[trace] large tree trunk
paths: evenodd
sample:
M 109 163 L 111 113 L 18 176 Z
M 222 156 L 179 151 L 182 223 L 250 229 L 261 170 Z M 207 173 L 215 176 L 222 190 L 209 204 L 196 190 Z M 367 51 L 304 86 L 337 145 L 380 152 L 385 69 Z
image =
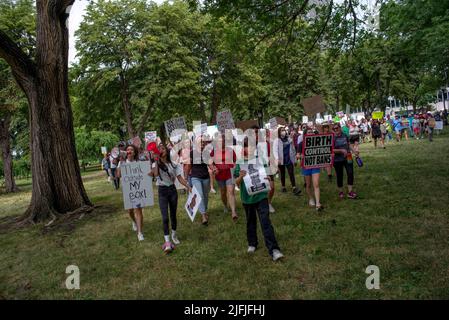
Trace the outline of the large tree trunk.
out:
M 66 27 L 66 9 L 74 0 L 36 0 L 37 13 L 36 56 L 34 63 L 4 34 L 0 34 L 0 55 L 11 65 L 14 76 L 26 95 L 29 103 L 30 142 L 32 177 L 32 194 L 30 206 L 25 213 L 25 218 L 37 222 L 53 218 L 58 214 L 84 210 L 91 210 L 92 206 L 88 198 L 82 182 L 78 160 L 75 147 L 72 113 L 68 92 L 68 31 Z
M 13 164 L 11 151 L 10 146 L 10 139 L 9 130 L 11 119 L 11 114 L 7 112 L 4 118 L 0 119 L 0 151 L 2 156 L 3 168 L 4 172 L 6 193 L 10 193 L 19 191 L 14 179 L 13 170 Z

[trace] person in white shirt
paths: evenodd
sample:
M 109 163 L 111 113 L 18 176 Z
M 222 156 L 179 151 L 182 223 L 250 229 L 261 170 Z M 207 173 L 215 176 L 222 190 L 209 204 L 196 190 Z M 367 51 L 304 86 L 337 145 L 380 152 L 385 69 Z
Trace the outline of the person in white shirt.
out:
M 176 178 L 190 193 L 192 191 L 191 187 L 183 177 L 183 169 L 181 165 L 171 161 L 170 153 L 164 144 L 160 143 L 158 147 L 160 154 L 152 165 L 152 176 L 156 177 L 156 186 L 158 186 L 158 193 L 159 205 L 161 212 L 163 225 L 164 239 L 163 251 L 167 253 L 171 252 L 175 248 L 174 245 L 181 244 L 176 234 L 177 228 L 177 217 L 176 217 L 178 201 L 178 194 L 175 185 Z M 169 225 L 170 220 L 171 222 L 171 236 L 172 244 L 170 240 Z
M 143 224 L 143 208 L 135 208 L 133 209 L 128 209 L 129 215 L 132 221 L 132 226 L 134 231 L 137 231 L 137 236 L 139 241 L 144 241 L 144 236 L 142 232 Z M 117 179 L 121 179 L 121 170 L 120 168 L 122 163 L 127 163 L 139 161 L 139 150 L 135 145 L 130 145 L 126 147 L 126 156 L 125 161 L 120 161 L 117 167 Z

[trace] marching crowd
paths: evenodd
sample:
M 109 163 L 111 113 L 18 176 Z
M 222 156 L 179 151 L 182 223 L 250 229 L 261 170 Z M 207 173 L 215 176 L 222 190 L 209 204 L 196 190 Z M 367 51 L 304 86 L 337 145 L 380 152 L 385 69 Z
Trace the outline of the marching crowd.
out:
M 239 192 L 246 218 L 248 253 L 252 253 L 258 248 L 257 227 L 257 219 L 259 219 L 266 247 L 274 262 L 284 257 L 280 250 L 269 215 L 275 213 L 273 202 L 275 191 L 274 177 L 280 177 L 281 192 L 286 193 L 286 173 L 289 179 L 293 196 L 299 196 L 302 191 L 295 178 L 295 167 L 301 162 L 304 137 L 310 135 L 333 133 L 333 165 L 326 165 L 321 168 L 309 169 L 299 166 L 308 200 L 308 205 L 318 212 L 324 210 L 320 194 L 320 172 L 325 172 L 331 184 L 335 171 L 338 199 L 356 199 L 357 195 L 354 189 L 354 162 L 361 167 L 363 163 L 359 153 L 359 144 L 373 141 L 376 149 L 379 141 L 383 149 L 386 143 L 394 138 L 398 141 L 411 138 L 421 139 L 425 136 L 432 141 L 436 121 L 443 121 L 447 123 L 447 113 L 433 115 L 429 113 L 405 116 L 385 117 L 381 119 L 363 119 L 359 121 L 345 117 L 338 121 L 330 121 L 319 124 L 309 123 L 278 126 L 277 130 L 262 130 L 257 126 L 252 126 L 255 142 L 247 136 L 241 142 L 242 150 L 238 150 L 236 137 L 230 146 L 225 143 L 226 139 L 225 134 L 217 134 L 213 138 L 206 135 L 184 137 L 177 145 L 170 141 L 164 142 L 160 138 L 148 144 L 146 150 L 140 145 L 122 142 L 102 159 L 102 166 L 117 191 L 120 187 L 120 164 L 138 161 L 150 161 L 151 165 L 150 173 L 157 187 L 158 200 L 162 218 L 162 226 L 164 237 L 163 252 L 170 253 L 180 242 L 177 233 L 178 189 L 183 188 L 190 193 L 194 187 L 202 198 L 198 210 L 201 215 L 201 223 L 206 227 L 209 223 L 209 194 L 216 192 L 213 186 L 218 185 L 224 212 L 229 213 L 233 221 L 238 221 L 235 191 Z M 267 189 L 255 194 L 249 194 L 244 178 L 248 173 L 248 166 L 243 165 L 251 161 L 265 168 Z M 142 208 L 128 210 L 133 230 L 137 232 L 138 241 L 144 241 Z M 345 172 L 347 192 L 345 194 L 344 183 Z

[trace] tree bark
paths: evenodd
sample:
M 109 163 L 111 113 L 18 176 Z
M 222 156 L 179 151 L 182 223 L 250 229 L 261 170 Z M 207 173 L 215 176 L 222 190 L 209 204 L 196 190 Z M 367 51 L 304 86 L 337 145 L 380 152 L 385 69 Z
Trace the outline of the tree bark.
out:
M 128 82 L 124 74 L 122 72 L 120 75 L 121 90 L 122 106 L 124 110 L 125 118 L 127 123 L 127 127 L 128 133 L 130 139 L 134 137 L 135 137 L 135 132 L 133 124 L 132 113 L 131 105 L 129 99 L 129 87 Z
M 216 86 L 215 78 L 214 80 L 213 86 L 212 90 L 211 105 L 211 123 L 216 123 L 216 119 L 218 110 L 220 103 L 220 99 Z
M 14 76 L 26 95 L 29 105 L 30 141 L 32 180 L 32 193 L 31 202 L 24 215 L 25 219 L 35 222 L 44 221 L 50 218 L 54 218 L 59 214 L 83 210 L 91 210 L 92 206 L 82 183 L 79 164 L 75 148 L 72 111 L 68 91 L 68 30 L 66 26 L 66 8 L 74 2 L 73 0 L 36 0 L 37 15 L 36 28 L 36 51 L 35 62 L 28 58 L 19 47 L 10 41 L 5 34 L 0 33 L 0 55 L 10 64 Z
M 11 114 L 7 112 L 3 119 L 0 119 L 0 149 L 2 156 L 3 167 L 5 182 L 6 193 L 18 192 L 19 190 L 15 182 L 13 171 L 13 164 L 11 151 L 10 146 L 10 139 L 9 130 L 11 119 Z

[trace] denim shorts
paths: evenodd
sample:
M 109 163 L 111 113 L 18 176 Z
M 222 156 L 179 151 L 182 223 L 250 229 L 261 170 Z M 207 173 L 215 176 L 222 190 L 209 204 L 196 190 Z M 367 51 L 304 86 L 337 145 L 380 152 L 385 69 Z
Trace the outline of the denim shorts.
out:
M 235 183 L 233 178 L 229 178 L 231 179 L 223 180 L 216 180 L 218 185 L 220 188 L 224 188 L 229 185 L 234 185 Z
M 319 174 L 321 170 L 319 169 L 321 168 L 307 169 L 303 169 L 302 167 L 301 172 L 303 176 L 310 176 L 314 174 Z

